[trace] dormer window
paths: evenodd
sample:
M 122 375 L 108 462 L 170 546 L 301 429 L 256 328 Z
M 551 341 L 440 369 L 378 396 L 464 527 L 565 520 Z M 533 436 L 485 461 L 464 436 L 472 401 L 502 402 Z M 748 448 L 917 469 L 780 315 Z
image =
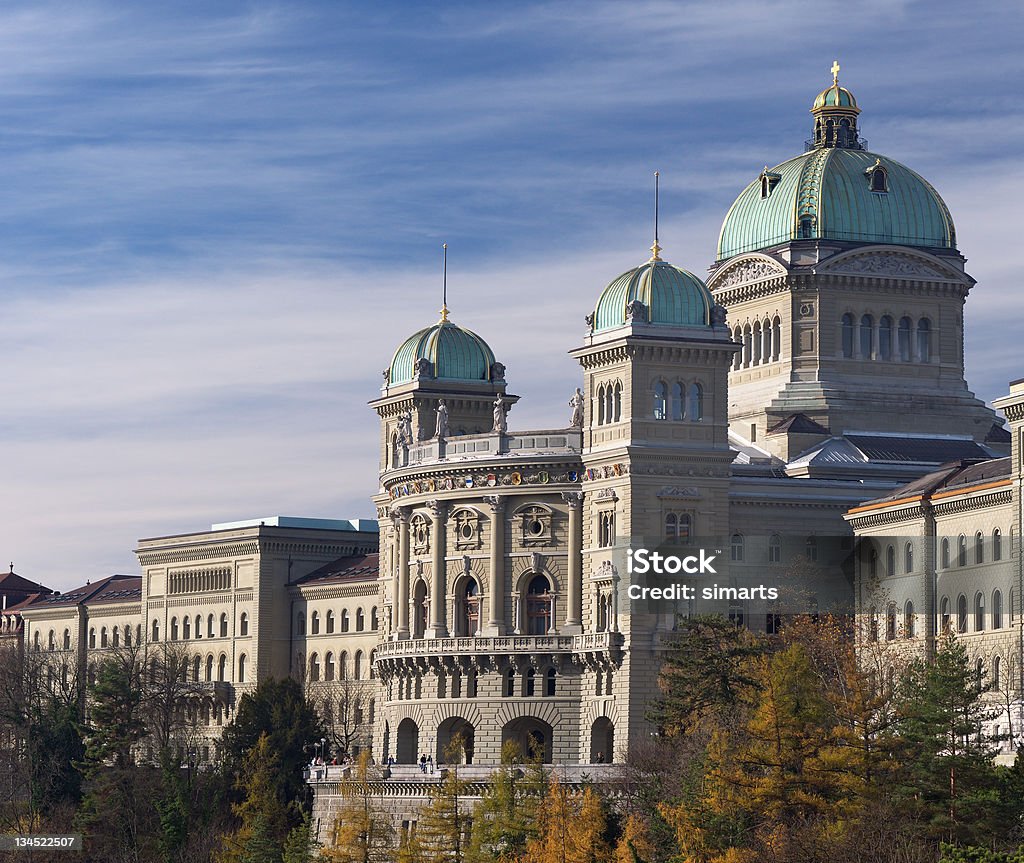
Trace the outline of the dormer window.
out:
M 870 191 L 875 192 L 886 193 L 889 191 L 888 184 L 888 173 L 886 168 L 882 166 L 879 159 L 876 159 L 876 163 L 865 171 L 866 176 L 868 177 L 870 186 Z
M 766 166 L 759 178 L 761 185 L 761 199 L 768 198 L 775 187 L 781 179 L 781 175 L 776 173 L 769 172 Z

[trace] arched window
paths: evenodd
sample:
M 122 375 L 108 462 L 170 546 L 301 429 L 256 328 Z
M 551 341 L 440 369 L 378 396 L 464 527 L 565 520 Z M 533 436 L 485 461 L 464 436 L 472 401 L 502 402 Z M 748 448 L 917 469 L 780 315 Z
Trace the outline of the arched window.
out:
M 992 557 L 993 561 L 1000 561 L 1002 558 L 1002 538 L 1000 529 L 996 528 L 993 532 L 992 537 Z
M 248 614 L 244 612 L 240 615 L 239 626 L 239 630 L 240 636 L 248 636 L 249 625 Z
M 215 619 L 212 613 L 208 615 L 207 622 L 207 627 L 208 637 L 212 638 L 216 636 L 215 627 Z
M 88 638 L 89 649 L 95 649 L 96 645 L 96 633 L 95 628 L 90 628 Z
M 993 591 L 991 616 L 992 618 L 992 629 L 1001 629 L 1003 625 L 1002 614 L 1002 598 L 1001 591 L 997 589 Z
M 310 631 L 313 636 L 319 634 L 320 628 L 320 619 L 318 611 L 313 611 L 310 616 Z
M 889 578 L 895 575 L 895 550 L 893 546 L 889 545 L 886 550 L 886 574 Z
M 614 417 L 613 408 L 614 401 L 613 396 L 613 389 L 611 384 L 609 383 L 606 389 L 605 396 L 605 408 L 606 420 L 608 423 L 612 423 Z
M 667 513 L 665 521 L 665 538 L 667 541 L 671 541 L 677 538 L 678 519 L 675 513 Z
M 659 381 L 655 384 L 654 391 L 654 418 L 657 420 L 665 420 L 667 417 L 667 387 L 664 382 Z
M 984 542 L 983 535 L 980 531 L 976 533 L 974 541 L 974 557 L 976 565 L 984 562 Z
M 616 382 L 614 390 L 614 421 L 618 423 L 621 419 L 622 405 L 622 383 Z
M 805 546 L 805 554 L 808 560 L 814 562 L 818 561 L 818 541 L 816 536 L 812 535 L 807 538 Z
M 997 691 L 1002 688 L 1001 671 L 1001 659 L 998 655 L 993 658 L 992 663 L 991 685 L 992 689 Z
M 847 313 L 843 315 L 841 323 L 841 342 L 842 354 L 844 358 L 852 358 L 854 355 L 854 318 L 852 314 Z
M 878 613 L 875 606 L 871 606 L 869 613 L 869 627 L 868 638 L 870 642 L 877 642 L 879 639 L 879 628 Z
M 154 619 L 151 626 L 151 639 L 154 643 L 159 641 L 159 622 Z
M 200 683 L 202 668 L 202 660 L 200 656 L 196 655 L 193 661 L 193 682 Z
M 108 645 L 108 631 L 106 626 L 101 628 L 100 640 L 100 644 L 101 648 L 106 648 Z
M 327 634 L 333 634 L 335 630 L 335 616 L 333 610 L 329 609 L 326 613 L 325 622 L 325 630 Z
M 65 629 L 63 635 L 63 650 L 70 650 L 71 646 L 71 637 L 69 629 Z
M 768 548 L 768 562 L 771 564 L 777 564 L 781 562 L 781 537 L 777 534 L 772 534 L 769 539 Z
M 976 661 L 976 677 L 978 682 L 981 683 L 984 679 L 985 675 L 984 662 L 983 658 L 978 657 Z
M 476 636 L 480 628 L 480 604 L 479 585 L 475 579 L 471 578 L 466 581 L 462 594 L 462 616 L 459 634 L 468 637 Z
M 911 346 L 912 322 L 909 317 L 904 316 L 899 321 L 897 338 L 898 350 L 898 354 L 901 361 L 905 362 L 909 362 L 912 357 Z
M 371 610 L 371 630 L 376 631 L 379 627 L 378 610 L 375 605 Z
M 888 192 L 887 173 L 883 167 L 879 166 L 870 171 L 870 190 L 873 192 Z
M 752 349 L 752 333 L 750 324 L 746 324 L 743 330 L 742 342 L 743 346 L 742 353 L 742 367 L 747 368 L 751 365 Z
M 350 617 L 348 609 L 343 609 L 341 613 L 341 632 L 346 633 L 350 631 Z
M 914 568 L 914 551 L 912 542 L 908 541 L 905 546 L 904 561 L 904 569 L 906 573 L 911 573 Z
M 752 365 L 759 365 L 762 360 L 762 333 L 760 321 L 755 321 L 752 327 L 751 334 L 751 338 L 752 356 L 751 361 Z
M 309 656 L 309 678 L 312 682 L 316 682 L 320 680 L 320 672 L 321 674 L 320 662 L 318 654 L 315 652 Z
M 178 620 L 176 616 L 171 618 L 170 633 L 170 641 L 177 641 L 179 636 L 179 629 Z
M 974 606 L 974 632 L 981 632 L 985 630 L 984 607 L 984 596 L 980 591 L 975 595 Z
M 348 680 L 348 655 L 347 651 L 342 651 L 339 656 L 338 665 L 338 678 L 341 680 Z
M 860 321 L 860 357 L 863 359 L 876 359 L 873 347 L 873 338 L 874 318 L 869 314 L 864 314 Z
M 688 420 L 695 422 L 703 421 L 704 407 L 703 389 L 701 384 L 695 382 L 690 385 L 689 392 Z
M 505 697 L 513 697 L 515 694 L 515 676 L 513 668 L 509 668 L 504 672 L 503 687 L 503 693 Z
M 189 616 L 184 616 L 182 622 L 182 631 L 183 639 L 187 640 L 191 638 L 191 620 Z
M 114 647 L 118 647 L 120 642 L 120 632 L 117 626 L 112 627 L 112 643 Z
M 905 605 L 904 614 L 904 633 L 905 637 L 911 639 L 916 637 L 916 619 L 914 611 L 914 606 L 912 601 L 908 600 Z
M 357 650 L 354 656 L 353 667 L 353 679 L 358 680 L 362 680 L 363 653 L 361 650 Z
M 941 630 L 944 634 L 949 631 L 951 623 L 950 608 L 949 598 L 944 596 L 941 600 L 940 607 L 940 616 Z
M 673 420 L 678 421 L 684 419 L 685 405 L 684 387 L 679 381 L 672 384 L 671 405 L 671 415 Z
M 958 597 L 957 604 L 957 632 L 961 634 L 967 632 L 968 608 L 968 602 L 966 596 L 962 594 Z
M 237 682 L 242 683 L 246 682 L 246 672 L 247 658 L 244 653 L 240 655 L 238 662 L 238 673 Z
M 544 697 L 553 697 L 556 693 L 556 669 L 550 666 L 545 673 L 545 682 Z
M 966 566 L 967 560 L 967 541 L 965 536 L 962 534 L 958 537 L 957 552 L 957 564 L 960 568 Z
M 744 538 L 742 534 L 738 533 L 734 533 L 731 537 L 730 548 L 730 559 L 735 562 L 742 562 L 744 559 Z
M 741 348 L 734 353 L 732 370 L 737 370 L 741 368 L 742 360 L 742 342 L 743 338 L 741 329 L 737 326 L 733 332 L 733 340 L 737 343 L 741 345 Z
M 766 319 L 762 324 L 762 349 L 761 353 L 762 359 L 762 363 L 767 363 L 772 361 L 773 357 L 773 345 L 772 340 L 773 336 L 772 325 L 770 321 Z
M 523 695 L 526 697 L 533 697 L 535 694 L 535 683 L 536 673 L 532 666 L 525 671 L 523 681 Z
M 220 637 L 227 637 L 228 633 L 228 618 L 226 613 L 222 613 L 220 617 Z
M 227 659 L 226 655 L 222 653 L 219 658 L 218 663 L 218 681 L 222 682 L 226 681 L 226 671 Z
M 890 360 L 892 357 L 892 346 L 893 320 L 890 316 L 886 315 L 879 320 L 879 357 L 883 360 Z
M 940 555 L 941 565 L 944 568 L 948 568 L 951 566 L 950 545 L 948 538 L 943 538 L 941 544 L 941 551 Z
M 602 425 L 606 423 L 605 406 L 605 388 L 603 384 L 598 386 L 597 393 L 597 411 L 598 417 L 597 424 Z
M 918 348 L 918 358 L 920 362 L 925 363 L 931 362 L 931 331 L 930 320 L 923 318 L 919 320 L 917 328 Z
M 775 361 L 779 360 L 781 355 L 781 319 L 777 316 L 773 319 L 772 328 L 772 340 L 773 350 L 772 359 Z
M 304 612 L 299 611 L 297 618 L 297 631 L 299 635 L 305 635 L 306 631 L 306 620 Z
M 877 550 L 871 549 L 869 557 L 869 574 L 870 578 L 874 579 L 878 577 L 878 558 L 879 558 Z
M 206 660 L 205 680 L 208 682 L 213 682 L 214 661 L 214 657 L 211 653 Z
M 325 681 L 333 681 L 335 678 L 335 662 L 333 652 L 328 651 L 325 655 L 323 668 Z
M 527 591 L 526 614 L 528 635 L 545 635 L 550 631 L 552 620 L 552 597 L 548 580 L 544 575 L 535 575 L 530 582 Z
M 356 610 L 356 632 L 360 632 L 364 631 L 365 627 L 365 615 L 363 610 L 361 607 Z
M 897 611 L 896 604 L 892 602 L 888 604 L 886 614 L 886 640 L 889 641 L 896 639 L 897 627 Z

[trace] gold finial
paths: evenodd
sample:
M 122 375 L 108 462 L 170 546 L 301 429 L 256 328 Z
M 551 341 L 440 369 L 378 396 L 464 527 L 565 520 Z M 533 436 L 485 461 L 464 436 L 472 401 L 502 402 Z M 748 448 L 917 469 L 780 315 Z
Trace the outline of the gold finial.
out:
M 654 174 L 655 180 L 655 221 L 654 242 L 651 248 L 652 254 L 650 261 L 652 262 L 661 260 L 660 255 L 661 248 L 659 244 L 658 237 L 659 203 L 659 183 L 660 173 L 656 170 Z
M 837 58 L 832 65 L 831 70 L 833 77 L 833 84 L 836 85 L 838 84 L 838 75 L 841 67 Z
M 448 321 L 449 312 L 446 301 L 446 280 L 447 258 L 447 243 L 443 243 L 443 303 L 440 312 L 441 317 L 439 323 L 444 323 Z

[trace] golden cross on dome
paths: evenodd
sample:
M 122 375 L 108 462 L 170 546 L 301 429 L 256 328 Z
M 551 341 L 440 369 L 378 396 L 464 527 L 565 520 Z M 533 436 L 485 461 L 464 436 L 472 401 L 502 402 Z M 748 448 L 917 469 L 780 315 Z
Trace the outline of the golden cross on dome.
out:
M 838 82 L 838 74 L 840 70 L 840 65 L 838 60 L 836 59 L 831 67 L 831 71 L 833 75 L 833 82 L 835 86 Z

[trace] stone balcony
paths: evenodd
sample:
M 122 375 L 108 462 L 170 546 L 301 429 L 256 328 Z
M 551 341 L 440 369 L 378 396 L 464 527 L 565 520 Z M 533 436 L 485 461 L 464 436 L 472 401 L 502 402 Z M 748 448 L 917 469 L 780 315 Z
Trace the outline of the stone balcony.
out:
M 410 657 L 449 656 L 560 653 L 583 653 L 609 650 L 623 645 L 623 635 L 618 632 L 601 632 L 578 635 L 561 635 L 531 636 L 515 635 L 488 637 L 456 637 L 433 639 L 410 639 L 380 643 L 377 647 L 374 655 L 377 661 Z
M 418 765 L 395 764 L 390 767 L 371 766 L 368 779 L 386 784 L 393 783 L 437 784 L 453 769 L 457 769 L 459 778 L 470 783 L 485 784 L 499 767 L 494 764 L 453 765 L 438 764 L 433 771 L 422 772 Z M 556 775 L 561 783 L 572 786 L 583 783 L 609 781 L 621 774 L 623 765 L 606 763 L 588 764 L 544 765 L 544 771 Z M 309 766 L 304 769 L 303 778 L 310 784 L 342 782 L 358 778 L 358 767 L 350 764 Z M 403 793 L 396 789 L 395 793 Z
M 531 455 L 578 456 L 582 451 L 582 431 L 578 429 L 563 429 L 502 433 L 490 432 L 482 434 L 454 436 L 443 440 L 433 439 L 419 442 L 409 447 L 407 459 L 403 467 L 421 466 L 443 461 L 483 459 Z

